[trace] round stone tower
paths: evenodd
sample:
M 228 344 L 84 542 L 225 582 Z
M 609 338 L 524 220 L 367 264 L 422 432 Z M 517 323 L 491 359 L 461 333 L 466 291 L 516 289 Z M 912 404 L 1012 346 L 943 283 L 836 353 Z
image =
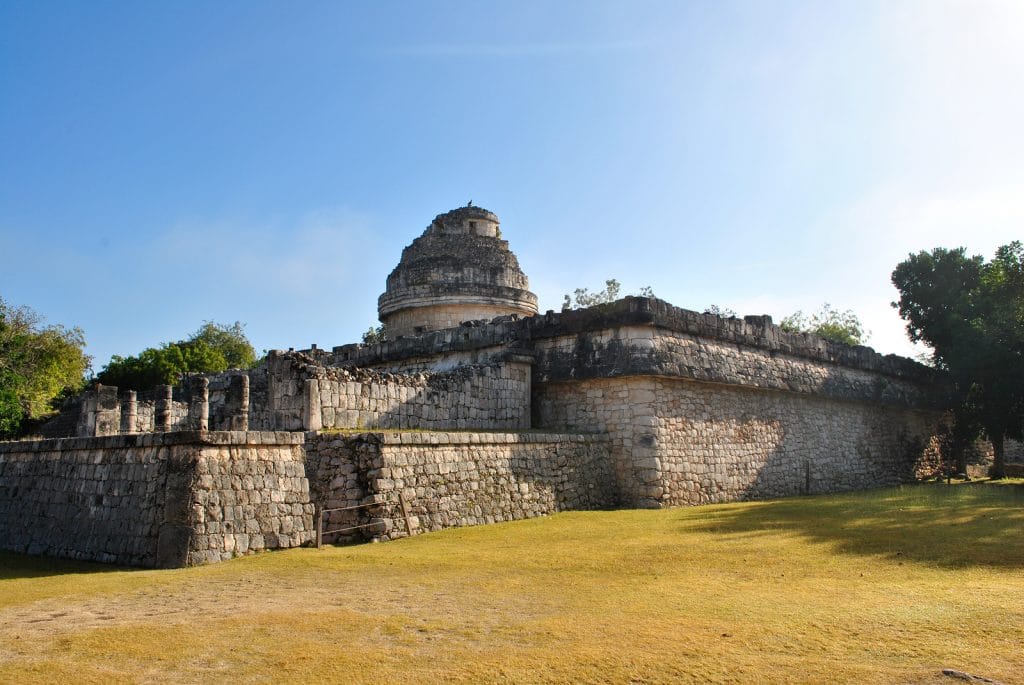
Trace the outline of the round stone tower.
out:
M 537 298 L 528 288 L 528 281 L 506 241 L 500 238 L 499 220 L 495 214 L 482 208 L 468 205 L 437 216 L 421 236 L 403 250 L 401 261 L 388 277 L 386 291 L 378 299 L 378 312 L 389 339 L 457 326 L 466 320 L 489 319 L 503 315 L 531 316 L 537 314 Z

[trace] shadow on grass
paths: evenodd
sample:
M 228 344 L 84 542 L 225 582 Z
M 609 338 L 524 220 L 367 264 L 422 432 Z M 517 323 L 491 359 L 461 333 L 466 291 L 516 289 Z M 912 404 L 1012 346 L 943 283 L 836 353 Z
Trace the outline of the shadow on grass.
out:
M 0 551 L 0 581 L 9 580 L 75 574 L 118 572 L 137 570 L 132 568 L 106 564 L 41 556 L 35 556 L 5 551 Z
M 702 530 L 719 535 L 740 534 L 745 535 L 795 533 L 817 542 L 830 544 L 837 553 L 876 556 L 953 568 L 979 567 L 1024 568 L 1024 483 L 1001 483 L 977 482 L 968 484 L 919 484 L 881 490 L 836 495 L 792 498 L 715 511 L 700 523 Z

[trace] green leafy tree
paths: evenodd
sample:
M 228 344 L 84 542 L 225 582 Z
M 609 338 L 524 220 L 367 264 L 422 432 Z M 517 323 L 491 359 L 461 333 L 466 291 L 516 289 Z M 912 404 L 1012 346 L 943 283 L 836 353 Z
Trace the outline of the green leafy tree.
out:
M 992 443 L 994 458 L 991 475 L 999 478 L 1005 474 L 1004 440 L 1008 437 L 1020 439 L 1024 430 L 1024 249 L 1018 240 L 998 248 L 994 260 L 986 263 L 982 256 L 967 256 L 965 248 L 950 249 L 941 248 L 910 255 L 893 270 L 892 281 L 900 293 L 900 301 L 893 303 L 907 323 L 907 331 L 911 341 L 922 342 L 931 347 L 935 364 L 949 373 L 953 388 L 952 405 L 960 444 L 966 442 L 962 437 L 983 432 Z
M 250 368 L 256 361 L 255 351 L 244 333 L 244 326 L 237 321 L 230 325 L 222 325 L 207 321 L 189 340 L 197 350 L 203 345 L 222 356 L 227 368 Z
M 229 325 L 206 322 L 202 327 L 186 340 L 164 344 L 158 348 L 148 348 L 136 356 L 123 357 L 115 355 L 98 375 L 97 380 L 101 383 L 125 389 L 146 390 L 158 385 L 176 383 L 185 373 L 214 373 L 233 368 L 249 368 L 256 362 L 255 351 L 245 335 L 243 325 L 239 322 Z
M 715 304 L 712 304 L 704 310 L 704 314 L 712 314 L 724 318 L 737 318 L 737 313 L 729 307 L 721 307 Z
M 801 310 L 781 320 L 780 327 L 783 331 L 798 333 L 811 333 L 826 339 L 851 345 L 861 345 L 869 338 L 870 332 L 866 330 L 855 313 L 851 310 L 841 312 L 826 302 L 818 312 L 808 317 Z
M 572 297 L 566 293 L 563 300 L 562 311 L 585 308 L 597 305 L 609 303 L 618 300 L 622 285 L 615 279 L 608 279 L 605 283 L 605 289 L 592 293 L 586 288 L 576 288 Z M 643 286 L 638 294 L 643 297 L 656 297 L 651 286 Z
M 91 359 L 84 353 L 85 342 L 82 330 L 55 325 L 44 326 L 40 316 L 27 307 L 13 307 L 0 298 L 0 437 L 15 437 L 19 435 L 26 421 L 38 419 L 51 412 L 60 399 L 81 389 Z
M 362 335 L 362 343 L 370 345 L 384 343 L 387 339 L 385 326 L 382 324 L 376 327 L 372 326 Z

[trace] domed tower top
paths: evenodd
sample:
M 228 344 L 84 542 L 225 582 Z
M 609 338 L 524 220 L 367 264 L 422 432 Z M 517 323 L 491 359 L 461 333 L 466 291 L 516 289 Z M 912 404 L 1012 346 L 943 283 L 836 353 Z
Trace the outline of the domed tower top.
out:
M 378 299 L 379 318 L 384 323 L 388 336 L 392 338 L 457 326 L 463 321 L 492 318 L 503 315 L 531 316 L 537 314 L 537 300 L 507 243 L 501 236 L 498 217 L 490 211 L 470 204 L 437 216 L 420 237 L 403 250 L 401 261 L 388 277 L 386 291 Z

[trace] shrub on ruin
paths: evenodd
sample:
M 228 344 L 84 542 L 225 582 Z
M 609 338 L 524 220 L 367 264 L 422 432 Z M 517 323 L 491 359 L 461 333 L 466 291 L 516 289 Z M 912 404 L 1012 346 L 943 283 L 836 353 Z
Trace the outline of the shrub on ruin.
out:
M 712 314 L 721 318 L 737 318 L 737 312 L 727 307 L 721 307 L 716 304 L 712 304 L 705 309 L 703 313 L 708 314 Z
M 585 308 L 613 302 L 619 299 L 621 284 L 615 279 L 608 279 L 605 283 L 605 289 L 591 293 L 588 288 L 576 288 L 573 295 L 565 294 L 563 300 L 562 311 Z M 656 297 L 651 286 L 643 286 L 637 294 L 642 297 Z
M 362 341 L 364 344 L 371 345 L 383 343 L 387 340 L 386 330 L 384 324 L 375 327 L 371 326 L 362 336 Z
M 148 348 L 137 355 L 125 357 L 114 355 L 111 360 L 97 376 L 98 383 L 116 386 L 122 389 L 147 390 L 157 385 L 177 383 L 185 373 L 215 373 L 234 368 L 249 368 L 256 362 L 255 351 L 245 335 L 243 325 L 239 322 L 229 325 L 206 322 L 195 333 L 185 340 L 164 344 L 157 348 Z
M 866 330 L 856 314 L 851 310 L 839 311 L 826 302 L 818 311 L 810 316 L 805 315 L 801 310 L 781 320 L 780 325 L 781 330 L 796 333 L 810 333 L 826 339 L 850 345 L 862 345 L 870 336 L 870 331 Z

